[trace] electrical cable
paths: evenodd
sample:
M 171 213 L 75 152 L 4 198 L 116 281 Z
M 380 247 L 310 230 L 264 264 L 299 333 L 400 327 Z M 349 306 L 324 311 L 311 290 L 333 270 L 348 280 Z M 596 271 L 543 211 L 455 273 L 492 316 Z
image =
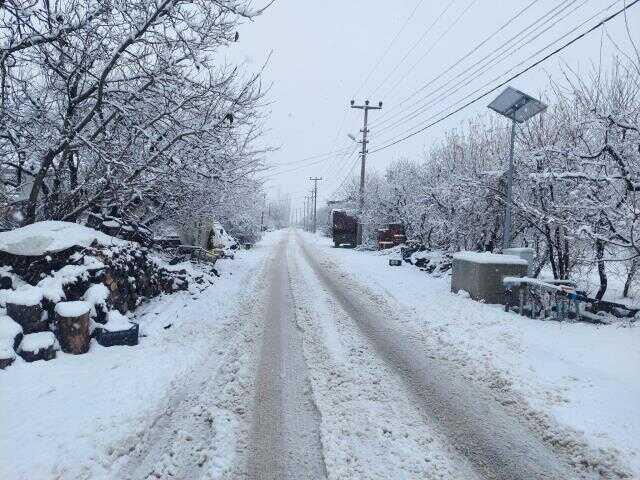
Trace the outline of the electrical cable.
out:
M 397 88 L 415 69 L 433 49 L 437 46 L 444 36 L 452 30 L 465 15 L 477 2 L 477 0 L 471 0 L 467 6 L 427 49 L 425 51 L 415 63 L 402 75 L 398 79 L 398 81 L 389 88 L 382 97 L 388 99 Z
M 432 29 L 442 17 L 455 2 L 457 0 L 450 0 L 446 6 L 436 18 L 424 32 L 420 38 L 414 43 L 401 59 L 383 80 L 375 89 L 371 95 L 375 95 L 386 82 L 390 77 L 404 62 L 413 51 L 424 39 L 431 31 Z
M 434 105 L 448 98 L 452 95 L 482 76 L 490 69 L 494 67 L 513 55 L 517 51 L 525 44 L 531 43 L 591 0 L 584 0 L 576 8 L 557 20 L 552 24 L 543 30 L 538 32 L 533 32 L 534 36 L 526 38 L 519 43 L 512 47 L 510 51 L 502 52 L 497 52 L 496 56 L 487 63 L 481 66 L 470 74 L 452 85 L 445 83 L 422 98 L 419 103 L 431 97 L 444 87 L 449 87 L 439 97 L 426 103 L 416 108 L 399 118 L 389 118 L 383 122 L 379 122 L 377 126 L 386 125 L 382 131 L 387 131 L 407 121 L 417 117 Z M 601 10 L 561 37 L 548 44 L 542 49 L 531 55 L 511 69 L 512 70 L 564 38 L 621 0 L 617 0 L 606 8 Z M 485 57 L 459 74 L 462 75 L 491 55 Z M 573 0 L 565 7 L 568 8 L 578 0 Z M 548 21 L 552 19 L 553 17 L 543 23 L 542 26 Z M 387 125 L 392 120 L 394 123 Z
M 378 58 L 373 66 L 360 85 L 352 96 L 354 99 L 362 89 L 367 83 L 384 58 L 386 57 L 393 46 L 414 16 L 416 12 L 424 0 L 418 0 L 413 9 L 409 15 L 405 20 L 402 26 L 396 33 L 393 38 L 384 51 Z
M 372 150 L 369 153 L 373 153 L 381 151 L 406 140 L 449 118 L 455 114 L 463 110 L 517 78 L 562 51 L 607 23 L 628 9 L 637 4 L 640 0 L 634 0 L 616 12 L 602 20 L 597 24 L 582 33 L 524 69 L 466 103 L 460 107 L 442 117 L 399 139 Z
M 499 28 L 445 70 L 395 105 L 390 108 L 371 124 L 374 128 L 388 121 L 392 113 L 397 110 L 408 101 L 432 85 L 438 80 L 451 71 L 499 33 L 539 0 L 534 0 L 512 17 Z M 497 54 L 503 47 L 512 43 L 514 39 L 522 38 L 523 34 L 543 20 L 548 16 L 552 14 L 552 18 L 558 14 L 553 12 L 570 2 L 571 2 L 566 8 L 578 0 L 565 0 L 548 11 L 526 27 L 522 29 L 494 49 L 461 72 L 456 75 L 456 79 L 463 75 L 471 69 L 490 57 Z M 421 98 L 417 103 L 422 102 L 434 92 L 431 93 Z
M 555 44 L 559 42 L 583 26 L 587 24 L 599 15 L 604 12 L 611 9 L 614 5 L 623 0 L 616 0 L 608 6 L 600 10 L 583 22 L 561 36 L 535 52 L 517 64 L 501 74 L 486 82 L 476 89 L 448 107 L 428 117 L 424 121 L 429 121 L 434 118 L 445 112 L 450 108 L 460 103 L 494 82 L 499 80 L 503 76 L 508 74 L 546 50 L 550 48 Z M 431 106 L 446 99 L 464 87 L 472 83 L 475 78 L 472 78 L 463 85 L 457 88 L 453 91 L 445 94 L 439 98 L 430 102 Z M 406 130 L 401 135 L 419 126 L 415 126 Z M 410 120 L 420 115 L 419 113 L 411 116 Z M 390 126 L 382 131 L 386 131 L 392 129 Z M 397 124 L 403 123 L 399 121 Z

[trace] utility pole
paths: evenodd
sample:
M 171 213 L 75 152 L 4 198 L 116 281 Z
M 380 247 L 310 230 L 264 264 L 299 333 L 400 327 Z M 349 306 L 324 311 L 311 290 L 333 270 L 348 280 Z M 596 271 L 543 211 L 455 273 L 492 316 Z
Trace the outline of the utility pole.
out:
M 363 128 L 361 129 L 362 135 L 361 163 L 359 199 L 359 212 L 361 217 L 364 210 L 365 171 L 366 167 L 367 141 L 367 135 L 369 131 L 367 127 L 368 123 L 368 114 L 369 110 L 377 110 L 382 109 L 382 102 L 379 102 L 377 106 L 371 106 L 369 100 L 365 100 L 364 105 L 355 105 L 355 100 L 351 100 L 350 104 L 351 108 L 360 109 L 364 111 Z M 360 218 L 358 225 L 357 243 L 362 244 L 362 223 Z
M 306 231 L 307 229 L 307 211 L 308 207 L 307 206 L 308 196 L 305 196 L 304 206 L 303 219 L 303 230 Z
M 322 181 L 324 179 L 321 177 L 309 177 L 309 180 L 314 181 L 313 202 L 313 231 L 314 235 L 316 233 L 317 223 L 317 183 L 318 181 Z
M 264 231 L 264 204 L 266 201 L 266 193 L 264 193 L 263 196 L 263 202 L 261 214 L 261 225 L 260 230 L 261 232 Z

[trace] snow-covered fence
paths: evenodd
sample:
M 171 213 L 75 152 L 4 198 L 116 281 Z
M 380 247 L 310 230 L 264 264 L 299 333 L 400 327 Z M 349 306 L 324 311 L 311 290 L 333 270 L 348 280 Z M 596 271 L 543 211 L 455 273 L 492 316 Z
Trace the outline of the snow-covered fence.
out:
M 618 303 L 603 301 L 588 297 L 585 293 L 577 290 L 574 282 L 566 280 L 543 280 L 527 277 L 505 277 L 503 281 L 505 289 L 505 311 L 515 310 L 521 315 L 533 318 L 548 319 L 560 321 L 573 320 L 599 324 L 606 324 L 617 318 L 634 321 L 638 314 L 639 310 Z

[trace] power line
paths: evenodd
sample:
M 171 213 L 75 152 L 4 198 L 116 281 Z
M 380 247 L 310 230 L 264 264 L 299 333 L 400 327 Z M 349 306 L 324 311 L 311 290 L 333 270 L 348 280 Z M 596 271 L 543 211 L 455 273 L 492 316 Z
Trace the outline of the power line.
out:
M 354 149 L 349 156 L 345 157 L 343 164 L 339 166 L 334 175 L 331 176 L 336 180 L 339 180 L 344 172 L 349 169 L 350 161 L 354 164 L 358 161 L 358 156 L 356 155 L 357 147 L 354 147 Z M 351 158 L 354 158 L 353 162 L 352 162 Z
M 518 12 L 503 24 L 499 28 L 441 73 L 423 85 L 417 90 L 389 109 L 387 113 L 382 115 L 372 126 L 378 126 L 388 121 L 392 114 L 408 101 L 432 85 L 441 78 L 452 70 L 478 50 L 523 14 L 539 0 L 534 0 Z M 569 2 L 573 3 L 577 0 L 566 0 L 557 5 L 540 17 L 526 27 L 522 29 L 490 52 L 457 75 L 457 77 L 464 74 L 474 67 L 493 55 L 505 46 L 511 43 L 514 39 L 519 38 L 526 32 L 563 5 Z M 432 94 L 428 94 L 418 101 L 421 102 Z
M 334 148 L 330 151 L 324 153 L 318 154 L 313 155 L 296 160 L 288 162 L 280 163 L 276 164 L 279 166 L 285 166 L 302 163 L 308 160 L 312 160 L 317 159 L 321 157 L 326 157 L 334 155 L 337 152 L 348 150 L 351 146 L 345 146 L 335 150 Z
M 343 178 L 339 185 L 334 189 L 334 193 L 340 189 L 344 184 L 348 178 L 352 175 L 354 169 L 358 162 L 358 157 L 356 156 L 353 161 L 345 176 Z
M 539 60 L 492 88 L 471 100 L 448 114 L 397 140 L 372 150 L 370 153 L 374 153 L 385 149 L 402 142 L 422 132 L 461 111 L 514 80 L 568 47 L 604 25 L 608 22 L 638 3 L 640 0 L 634 0 L 632 2 L 579 35 Z
M 506 71 L 486 82 L 453 104 L 426 118 L 424 121 L 429 121 L 437 117 L 452 107 L 471 97 L 480 91 L 527 62 L 559 42 L 583 26 L 587 24 L 603 12 L 605 12 L 621 0 L 616 0 L 608 6 L 600 10 L 590 17 L 558 38 L 549 43 Z M 432 101 L 421 110 L 423 110 L 427 107 L 443 101 L 474 81 L 478 77 L 473 77 L 465 83 L 452 91 L 450 89 L 442 96 Z M 407 129 L 392 139 L 405 134 L 418 126 Z M 415 118 L 421 114 L 417 113 L 406 118 L 411 119 Z M 392 127 L 388 127 L 384 130 L 392 129 Z
M 363 81 L 352 96 L 352 99 L 356 97 L 369 80 L 382 61 L 388 54 L 391 49 L 395 44 L 395 43 L 407 26 L 424 0 L 418 0 L 410 14 L 408 15 L 400 29 L 396 33 L 393 38 L 384 51 L 378 58 L 374 65 L 369 72 Z
M 517 43 L 510 50 L 502 51 L 498 50 L 511 41 L 505 43 L 489 54 L 463 71 L 458 76 L 465 74 L 474 67 L 480 64 L 486 59 L 497 53 L 495 57 L 490 59 L 486 64 L 481 66 L 468 75 L 452 85 L 445 83 L 440 86 L 423 97 L 419 102 L 426 100 L 434 95 L 445 87 L 448 87 L 441 96 L 422 105 L 416 108 L 399 118 L 388 118 L 377 125 L 379 127 L 386 124 L 392 123 L 384 128 L 383 131 L 389 130 L 407 121 L 417 117 L 434 105 L 448 98 L 452 95 L 482 76 L 491 68 L 501 63 L 511 56 L 525 44 L 531 43 L 581 7 L 590 0 L 583 0 L 583 2 L 571 11 L 540 32 L 533 32 L 535 36 L 526 38 Z M 558 42 L 608 9 L 620 0 L 616 0 L 606 8 L 601 10 L 571 30 L 528 57 L 506 72 L 507 73 L 521 65 L 552 45 Z M 566 9 L 578 0 L 573 0 L 564 8 Z M 550 17 L 541 25 L 543 26 L 554 17 Z M 528 30 L 533 24 L 522 31 Z M 538 23 L 539 19 L 533 23 Z
M 462 18 L 477 2 L 477 0 L 471 0 L 469 4 L 440 35 L 421 56 L 404 74 L 399 77 L 397 82 L 389 89 L 385 93 L 382 98 L 389 98 L 396 89 L 415 69 L 433 49 L 437 46 L 444 36 L 452 30 Z
M 388 74 L 383 80 L 375 89 L 372 95 L 375 95 L 391 76 L 404 62 L 413 51 L 424 39 L 431 31 L 432 29 L 442 17 L 455 2 L 457 0 L 450 0 L 447 5 L 430 25 L 424 32 L 420 38 L 414 43 L 397 64 L 392 68 Z
M 267 175 L 263 176 L 262 179 L 267 179 L 281 174 L 293 172 L 306 168 L 328 161 L 328 160 L 333 153 L 330 152 L 323 154 L 308 158 L 316 158 L 318 159 L 301 165 L 298 165 L 289 169 L 281 170 L 269 171 Z M 349 146 L 344 148 L 345 153 L 353 147 Z M 295 162 L 290 162 L 290 164 L 295 164 L 300 162 L 293 161 Z

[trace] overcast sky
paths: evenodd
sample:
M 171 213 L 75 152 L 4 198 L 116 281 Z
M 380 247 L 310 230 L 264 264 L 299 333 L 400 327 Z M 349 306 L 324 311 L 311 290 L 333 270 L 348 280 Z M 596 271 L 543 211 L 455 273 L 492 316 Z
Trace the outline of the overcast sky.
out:
M 358 156 L 349 152 L 359 147 L 347 137 L 348 132 L 359 137 L 363 111 L 348 108 L 353 96 L 358 104 L 369 98 L 372 104 L 383 101 L 383 110 L 370 112 L 370 150 L 428 123 L 451 110 L 475 90 L 488 83 L 481 91 L 488 89 L 550 52 L 552 47 L 525 62 L 529 56 L 578 27 L 554 48 L 564 43 L 623 6 L 624 1 L 602 0 L 393 0 L 277 0 L 262 16 L 242 27 L 239 42 L 233 46 L 233 58 L 245 61 L 249 69 L 257 69 L 272 54 L 263 76 L 265 84 L 271 84 L 267 143 L 281 148 L 269 156 L 269 162 L 275 166 L 267 184 L 269 194 L 290 193 L 295 204 L 299 204 L 311 185 L 309 176 L 321 176 L 319 200 L 327 200 L 347 175 L 359 172 Z M 562 61 L 580 72 L 599 62 L 601 37 L 605 42 L 603 57 L 608 60 L 616 50 L 606 33 L 626 52 L 633 53 L 622 14 L 602 28 L 510 83 L 516 88 L 536 96 L 547 86 L 549 77 L 558 77 Z M 445 131 L 484 111 L 496 93 L 407 141 L 368 156 L 367 169 L 382 171 L 391 162 L 399 158 L 420 159 L 431 143 L 442 137 Z M 523 45 L 508 44 L 493 66 L 472 76 L 477 66 L 464 75 L 464 71 L 536 21 L 535 25 L 518 37 Z M 640 8 L 639 4 L 630 8 L 627 15 L 632 38 L 640 48 Z M 523 13 L 449 72 L 445 72 L 524 8 Z M 424 109 L 411 119 L 402 118 L 424 104 Z M 303 160 L 338 149 L 335 155 Z M 411 97 L 422 86 L 423 91 Z

